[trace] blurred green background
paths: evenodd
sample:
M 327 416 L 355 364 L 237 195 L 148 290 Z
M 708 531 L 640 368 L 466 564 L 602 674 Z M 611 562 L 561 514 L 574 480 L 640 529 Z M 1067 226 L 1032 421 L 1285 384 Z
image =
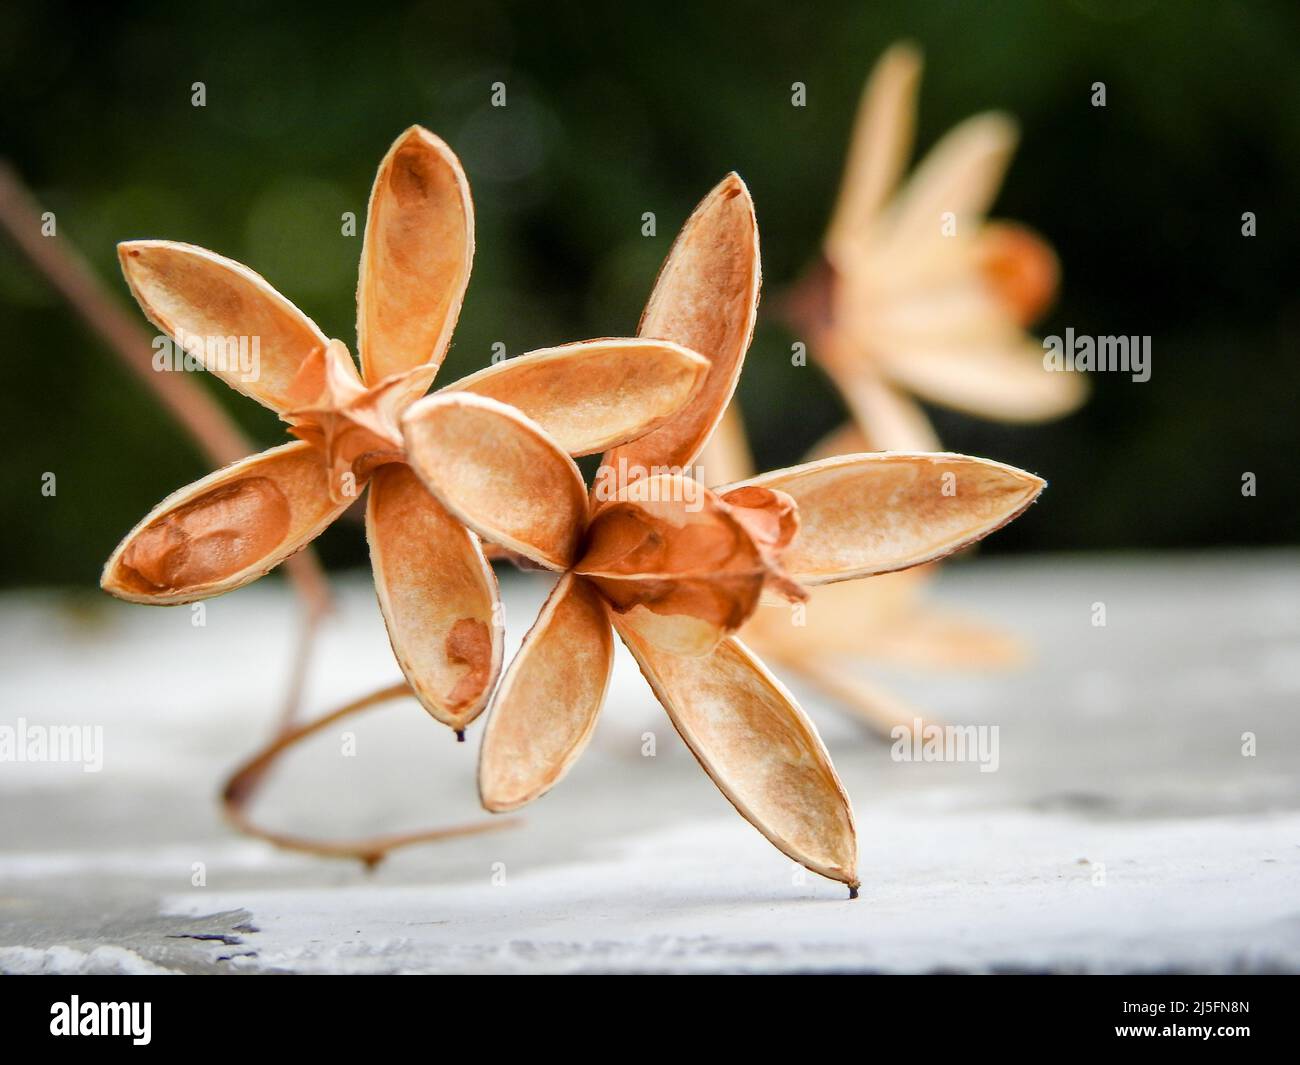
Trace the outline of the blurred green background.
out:
M 1279 544 L 1296 541 L 1300 310 L 1295 195 L 1300 183 L 1300 4 L 1275 3 L 982 2 L 656 5 L 502 4 L 307 5 L 270 11 L 267 4 L 6 4 L 0 12 L 0 148 L 123 301 L 130 302 L 113 254 L 120 239 L 162 236 L 201 244 L 251 265 L 333 334 L 353 344 L 355 271 L 362 238 L 340 236 L 340 214 L 363 211 L 375 167 L 392 138 L 413 121 L 439 132 L 462 157 L 476 196 L 476 266 L 444 379 L 485 366 L 498 340 L 512 353 L 586 337 L 632 332 L 660 261 L 689 209 L 730 168 L 743 174 L 758 204 L 768 299 L 810 260 L 828 217 L 861 84 L 882 49 L 902 37 L 925 49 L 918 149 L 976 110 L 1004 107 L 1021 121 L 1022 143 L 993 215 L 1026 221 L 1054 242 L 1065 265 L 1064 293 L 1038 333 L 1152 334 L 1152 380 L 1136 385 L 1124 374 L 1093 374 L 1094 398 L 1081 412 L 1052 426 L 1007 428 L 935 411 L 947 447 L 1023 465 L 1051 480 L 1041 505 L 988 542 L 988 552 Z M 5 449 L 0 471 L 0 585 L 91 584 L 118 538 L 164 495 L 206 471 L 189 439 L 0 237 L 0 306 L 6 375 L 0 403 Z M 768 320 L 760 325 L 740 389 L 761 466 L 787 465 L 843 417 L 839 401 L 817 369 L 790 366 L 788 333 Z M 283 439 L 275 416 L 212 381 L 204 381 L 260 444 Z M 343 522 L 319 542 L 329 564 L 360 564 L 366 551 L 359 528 Z M 507 84 L 508 107 L 488 105 L 495 81 Z M 190 106 L 192 82 L 207 84 L 207 107 Z M 1090 106 L 1094 81 L 1106 82 L 1108 107 Z M 807 84 L 807 107 L 790 106 L 793 81 Z M 1242 212 L 1256 212 L 1258 236 L 1241 236 Z M 656 212 L 658 236 L 640 236 L 644 211 Z M 58 495 L 40 495 L 43 472 L 57 473 Z M 1243 472 L 1257 474 L 1258 496 L 1241 496 Z

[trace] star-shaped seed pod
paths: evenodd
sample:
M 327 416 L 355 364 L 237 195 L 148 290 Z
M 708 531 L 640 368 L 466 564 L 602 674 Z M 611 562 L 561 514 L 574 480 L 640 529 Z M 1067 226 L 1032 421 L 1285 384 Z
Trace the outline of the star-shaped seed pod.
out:
M 495 812 L 517 809 L 554 787 L 584 749 L 602 706 L 613 661 L 612 628 L 622 637 L 682 738 L 733 806 L 786 855 L 824 876 L 858 887 L 856 837 L 850 803 L 817 731 L 787 691 L 735 636 L 766 590 L 799 599 L 805 586 L 856 578 L 929 562 L 989 533 L 1025 510 L 1044 485 L 1039 478 L 1000 464 L 956 455 L 867 454 L 824 460 L 711 491 L 686 472 L 715 428 L 734 389 L 756 316 L 760 276 L 757 230 L 748 190 L 731 174 L 700 204 L 674 243 L 650 299 L 638 333 L 688 346 L 710 360 L 708 376 L 696 396 L 656 431 L 606 453 L 591 493 L 567 453 L 540 425 L 507 406 L 476 395 L 438 394 L 414 404 L 401 420 L 411 467 L 444 507 L 481 536 L 561 576 L 505 673 L 490 712 L 480 756 L 479 787 L 483 806 Z
M 998 112 L 975 115 L 948 132 L 900 187 L 912 145 L 922 58 L 914 47 L 896 44 L 880 59 L 867 84 L 857 116 L 838 201 L 819 258 L 783 307 L 794 328 L 846 398 L 856 429 L 835 443 L 839 450 L 883 449 L 936 450 L 940 447 L 926 416 L 911 396 L 997 421 L 1034 422 L 1062 416 L 1081 404 L 1086 389 L 1080 375 L 1045 370 L 1042 345 L 1023 332 L 1052 302 L 1060 270 L 1051 246 L 1022 225 L 985 220 L 1016 145 L 1015 122 Z
M 447 351 L 470 276 L 474 241 L 473 209 L 468 183 L 456 155 L 434 134 L 414 126 L 398 137 L 379 166 L 369 203 L 359 274 L 357 326 L 360 370 L 341 341 L 327 339 L 316 324 L 252 270 L 204 249 L 168 241 L 132 241 L 119 246 L 127 284 L 151 321 L 233 387 L 280 415 L 298 441 L 262 452 L 211 474 L 166 498 L 130 532 L 106 562 L 101 587 L 125 600 L 165 606 L 227 593 L 259 578 L 314 539 L 368 488 L 366 526 L 378 596 L 395 656 L 415 696 L 430 714 L 460 734 L 485 706 L 500 671 L 502 639 L 496 582 L 478 539 L 422 486 L 406 462 L 400 419 L 408 406 L 428 389 Z M 452 384 L 449 388 L 514 404 L 574 454 L 594 453 L 654 430 L 690 400 L 708 369 L 703 358 L 671 342 L 628 338 L 595 340 L 518 356 Z M 257 360 L 223 358 L 237 340 L 258 354 Z

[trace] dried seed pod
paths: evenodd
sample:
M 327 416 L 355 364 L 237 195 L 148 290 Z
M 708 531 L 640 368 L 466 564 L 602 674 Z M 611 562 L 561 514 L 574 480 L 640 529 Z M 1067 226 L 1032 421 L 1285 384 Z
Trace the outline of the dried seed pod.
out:
M 1019 227 L 985 220 L 1019 139 L 1013 119 L 1000 113 L 977 114 L 948 132 L 904 181 L 915 128 L 921 59 L 915 47 L 899 44 L 883 54 L 866 86 L 852 135 L 839 201 L 823 244 L 824 257 L 813 265 L 784 307 L 813 356 L 831 375 L 872 447 L 895 450 L 939 450 L 927 417 L 909 393 L 939 404 L 1003 421 L 1043 421 L 1064 415 L 1084 401 L 1087 389 L 1082 376 L 1044 370 L 1041 346 L 1023 331 L 1050 303 L 1060 275 L 1055 257 L 1047 243 Z
M 624 628 L 616 618 L 615 625 L 677 729 L 701 765 L 736 809 L 781 851 L 813 871 L 856 888 L 858 884 L 855 826 L 848 798 L 816 730 L 785 689 L 735 637 L 726 638 L 705 656 L 686 657 L 663 652 Z
M 509 406 L 465 391 L 432 395 L 410 407 L 403 419 L 409 462 L 425 485 L 447 509 L 485 539 L 523 555 L 550 569 L 564 570 L 573 562 L 586 526 L 587 506 L 586 489 L 576 465 L 536 424 Z
M 885 452 L 834 458 L 768 473 L 744 483 L 782 490 L 796 501 L 801 521 L 800 534 L 780 558 L 790 577 L 803 584 L 814 585 L 899 570 L 942 558 L 978 540 L 1015 518 L 1035 500 L 1046 484 L 1042 479 L 1017 468 L 992 461 L 951 454 L 913 454 Z M 724 495 L 740 485 L 719 489 Z
M 201 364 L 232 387 L 278 413 L 294 404 L 292 386 L 304 361 L 326 347 L 327 339 L 310 319 L 255 272 L 236 262 L 194 245 L 162 240 L 122 242 L 118 247 L 120 263 L 129 288 L 150 321 L 198 359 Z M 251 342 L 257 338 L 257 371 L 230 357 L 231 343 Z
M 379 469 L 371 482 L 366 515 L 367 533 L 379 602 L 395 656 L 417 699 L 432 717 L 461 732 L 485 707 L 502 660 L 502 631 L 495 613 L 496 581 L 476 538 L 425 489 L 408 466 L 394 464 Z
M 645 476 L 656 467 L 684 469 L 698 457 L 731 398 L 754 327 L 761 276 L 757 227 L 751 198 L 743 181 L 734 172 L 722 180 L 691 215 L 669 252 L 638 329 L 639 336 L 673 341 L 709 359 L 710 367 L 704 383 L 693 399 L 665 424 L 640 439 L 607 452 L 602 465 L 611 471 L 630 470 L 632 476 Z
M 414 126 L 398 137 L 381 163 L 371 192 L 357 294 L 360 373 L 342 341 L 328 341 L 312 321 L 250 269 L 203 249 L 159 240 L 121 245 L 123 273 L 149 318 L 181 340 L 251 336 L 261 342 L 257 369 L 205 362 L 214 373 L 280 414 L 301 442 L 255 456 L 198 482 L 165 500 L 114 552 L 103 574 L 106 591 L 149 604 L 182 602 L 231 590 L 260 576 L 312 539 L 373 481 L 367 524 L 381 606 L 398 662 L 426 711 L 459 731 L 481 711 L 499 672 L 501 653 L 495 581 L 476 538 L 407 469 L 401 414 L 428 385 L 444 357 L 466 289 L 473 255 L 473 211 L 467 179 L 454 153 L 434 134 Z M 535 444 L 541 430 L 526 417 L 472 391 L 477 388 L 513 399 L 545 416 L 576 450 L 598 450 L 661 425 L 689 401 L 708 369 L 704 358 L 670 341 L 614 338 L 549 350 L 478 375 L 431 411 L 444 417 L 415 433 L 417 466 L 456 487 L 490 494 L 507 482 L 478 483 L 471 471 L 485 450 L 500 445 L 526 464 L 536 458 L 555 477 L 539 491 L 569 499 L 570 510 L 547 527 L 526 528 L 531 508 L 545 515 L 547 499 L 516 495 L 502 535 L 512 528 L 555 569 L 571 563 L 588 514 L 585 489 L 570 459 Z M 483 424 L 498 430 L 492 441 L 478 435 Z M 507 416 L 481 422 L 484 407 Z M 439 428 L 438 447 L 427 446 Z
M 474 252 L 474 217 L 468 182 L 457 157 L 442 140 L 420 126 L 412 126 L 396 140 L 380 164 L 371 193 L 359 272 L 357 332 L 363 379 L 372 386 L 387 377 L 421 367 L 428 371 L 411 385 L 412 398 L 427 389 L 448 348 L 468 284 Z
M 606 451 L 594 491 L 590 521 L 571 496 L 572 466 L 560 444 L 534 423 L 526 434 L 503 413 L 486 406 L 477 412 L 478 435 L 487 441 L 466 471 L 450 471 L 438 452 L 453 412 L 428 399 L 404 426 L 413 460 L 434 493 L 485 538 L 544 565 L 567 569 L 513 666 L 490 717 L 480 771 L 480 797 L 490 810 L 512 809 L 534 799 L 557 781 L 577 757 L 597 715 L 608 669 L 597 605 L 605 609 L 682 736 L 720 789 L 775 845 L 807 867 L 856 888 L 856 838 L 849 802 L 815 730 L 790 697 L 730 632 L 752 614 L 765 583 L 801 597 L 798 581 L 829 582 L 918 565 L 981 537 L 1023 511 L 1043 487 L 1042 480 L 1012 468 L 952 454 L 852 455 L 752 478 L 712 492 L 682 474 L 723 418 L 750 337 L 759 281 L 757 237 L 747 193 L 734 174 L 705 199 L 674 244 L 641 323 L 641 335 L 677 341 L 711 361 L 704 385 L 679 413 L 636 441 Z M 902 221 L 946 187 L 942 167 L 928 175 L 900 212 Z M 716 462 L 734 468 L 745 460 L 735 436 Z M 864 713 L 879 723 L 892 713 L 880 700 L 863 700 Z M 924 435 L 904 411 L 896 420 L 918 439 Z M 560 651 L 564 639 L 581 650 L 576 664 Z M 570 554 L 566 526 L 578 537 L 579 550 Z M 824 681 L 843 688 L 842 679 L 823 670 Z M 885 390 L 886 402 L 907 403 L 902 395 Z
M 139 603 L 167 605 L 207 598 L 239 588 L 263 575 L 318 536 L 352 500 L 336 503 L 330 499 L 325 469 L 311 445 L 297 442 L 265 451 L 214 473 L 168 496 L 125 537 L 105 564 L 100 586 L 120 598 Z
M 511 811 L 541 796 L 564 776 L 588 743 L 604 698 L 613 662 L 612 629 L 599 595 L 591 585 L 571 572 L 561 577 L 501 681 L 483 738 L 478 777 L 482 806 L 493 812 Z
M 728 633 L 736 631 L 753 612 L 773 566 L 733 510 L 697 482 L 674 474 L 643 478 L 623 487 L 617 499 L 603 505 L 593 517 L 582 557 L 574 570 L 595 583 L 623 624 L 663 649 L 686 655 L 704 654 Z
M 627 338 L 593 340 L 527 353 L 460 379 L 442 392 L 465 391 L 495 399 L 517 409 L 544 428 L 564 451 L 574 456 L 593 454 L 640 437 L 662 425 L 688 402 L 704 380 L 709 364 L 703 357 L 672 342 Z
M 473 255 L 473 209 L 465 174 L 451 150 L 430 132 L 413 126 L 397 139 L 379 167 L 370 198 L 357 290 L 360 373 L 342 341 L 329 341 L 310 320 L 253 271 L 205 250 L 156 240 L 122 245 L 123 272 L 148 316 L 183 343 L 196 337 L 204 366 L 281 415 L 300 441 L 244 460 L 171 496 L 128 536 L 107 563 L 102 586 L 123 598 L 155 603 L 181 602 L 227 591 L 260 576 L 317 534 L 369 486 L 366 520 L 378 598 L 395 656 L 409 683 L 357 701 L 307 726 L 288 728 L 231 779 L 223 799 L 236 827 L 287 848 L 376 862 L 396 846 L 478 830 L 481 826 L 330 842 L 264 830 L 251 821 L 246 808 L 269 767 L 289 747 L 336 720 L 410 690 L 430 714 L 460 734 L 485 706 L 499 674 L 503 647 L 496 583 L 478 533 L 533 562 L 565 571 L 577 556 L 589 515 L 588 495 L 573 460 L 547 436 L 548 428 L 576 455 L 617 447 L 668 424 L 689 405 L 710 372 L 707 359 L 667 338 L 611 338 L 540 351 L 486 371 L 414 406 L 445 356 L 467 286 Z M 612 635 L 604 603 L 594 585 L 567 572 L 509 673 L 484 759 L 482 801 L 497 810 L 524 803 L 554 783 L 585 745 L 604 694 L 612 658 Z M 251 338 L 260 344 L 258 366 L 228 365 L 207 358 L 210 338 Z

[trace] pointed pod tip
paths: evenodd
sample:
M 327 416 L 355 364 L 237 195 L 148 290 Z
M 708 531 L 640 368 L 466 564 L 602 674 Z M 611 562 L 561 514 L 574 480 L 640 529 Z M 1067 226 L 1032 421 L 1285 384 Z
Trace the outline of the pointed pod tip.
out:
M 211 257 L 214 253 L 185 242 L 156 238 L 138 238 L 117 242 L 116 247 L 119 258 L 124 262 L 128 259 L 138 259 L 147 253 L 172 252 L 197 253 Z
M 737 172 L 733 170 L 727 173 L 715 188 L 714 193 L 725 200 L 733 199 L 739 196 L 744 198 L 746 202 L 752 203 L 752 198 L 745 182 Z
M 438 140 L 435 134 L 421 124 L 416 123 L 408 126 L 397 137 L 395 143 L 400 145 L 409 141 L 427 139 Z
M 102 568 L 99 579 L 99 586 L 101 590 L 109 594 L 116 594 L 117 583 L 115 579 L 116 564 L 119 550 L 115 549 Z
M 99 581 L 99 587 L 105 593 L 121 601 L 145 605 L 174 605 L 179 600 L 163 595 L 150 595 L 147 590 L 142 590 L 123 579 L 120 557 L 123 550 L 123 545 L 119 545 L 102 570 Z
M 120 241 L 116 246 L 119 264 L 124 274 L 129 275 L 132 270 L 134 261 L 141 259 L 150 242 L 143 240 Z
M 458 158 L 444 139 L 426 127 L 417 123 L 409 126 L 396 138 L 389 151 L 390 156 L 406 146 L 417 144 L 438 154 L 446 161 L 453 164 L 458 168 L 460 164 Z
M 857 885 L 849 885 L 849 900 L 856 900 L 859 896 L 859 889 Z
M 526 790 L 504 787 L 488 778 L 491 773 L 486 774 L 481 764 L 478 785 L 478 795 L 481 807 L 490 814 L 497 815 L 513 813 L 532 802 L 544 794 L 547 788 Z M 485 737 L 485 744 L 492 742 Z
M 464 743 L 466 738 L 464 729 L 456 729 L 455 732 L 458 743 Z

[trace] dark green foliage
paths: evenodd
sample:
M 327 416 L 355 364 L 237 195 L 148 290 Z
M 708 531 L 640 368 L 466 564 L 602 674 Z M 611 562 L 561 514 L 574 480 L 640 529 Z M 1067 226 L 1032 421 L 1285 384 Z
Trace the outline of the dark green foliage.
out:
M 861 82 L 883 47 L 906 36 L 925 48 L 920 147 L 975 110 L 1005 107 L 1021 119 L 1023 144 L 994 214 L 1029 222 L 1055 242 L 1066 267 L 1065 293 L 1041 331 L 1153 335 L 1152 381 L 1097 374 L 1092 405 L 1056 426 L 1008 429 L 942 413 L 936 419 L 948 447 L 1024 465 L 1052 481 L 1040 507 L 990 542 L 988 551 L 1293 543 L 1300 529 L 1296 492 L 1298 353 L 1296 190 L 1300 185 L 1300 9 L 1293 4 L 1023 2 L 688 5 L 462 4 L 303 6 L 296 11 L 262 4 L 7 5 L 0 17 L 0 147 L 125 301 L 113 249 L 120 238 L 164 237 L 195 242 L 248 263 L 351 347 L 359 238 L 339 235 L 339 214 L 363 211 L 376 164 L 397 132 L 416 121 L 438 131 L 463 157 L 475 192 L 478 242 L 474 276 L 445 379 L 485 365 L 497 340 L 510 351 L 632 330 L 661 258 L 690 207 L 730 168 L 744 175 L 758 204 L 769 298 L 795 275 L 815 249 L 831 203 Z M 118 537 L 164 495 L 204 471 L 189 441 L 0 239 L 3 346 L 0 584 L 91 583 Z M 770 320 L 759 331 L 740 389 L 762 465 L 787 465 L 840 418 L 839 402 L 815 369 L 790 366 L 788 334 Z M 260 443 L 278 442 L 283 431 L 270 413 L 208 381 Z M 360 563 L 366 550 L 359 528 L 340 525 L 321 544 L 332 564 Z M 807 83 L 808 106 L 790 107 L 791 82 Z M 507 84 L 508 107 L 488 106 L 494 81 Z M 1241 236 L 1241 212 L 1257 213 L 1258 237 Z M 1090 106 L 1092 82 L 1106 82 L 1108 107 Z M 1258 475 L 1258 497 L 1241 497 L 1242 472 Z M 42 472 L 58 474 L 58 496 L 41 497 Z M 206 83 L 207 107 L 190 106 L 192 82 Z M 644 211 L 656 212 L 657 237 L 639 235 Z

